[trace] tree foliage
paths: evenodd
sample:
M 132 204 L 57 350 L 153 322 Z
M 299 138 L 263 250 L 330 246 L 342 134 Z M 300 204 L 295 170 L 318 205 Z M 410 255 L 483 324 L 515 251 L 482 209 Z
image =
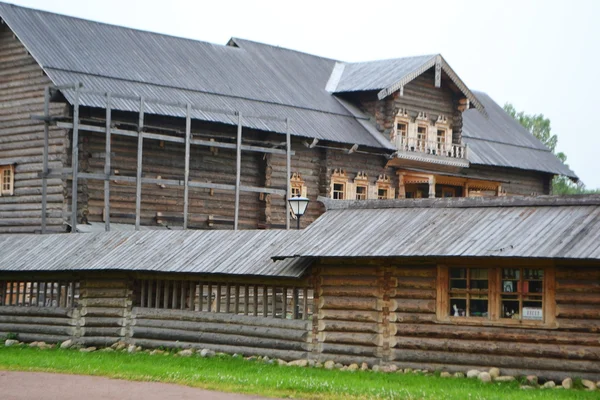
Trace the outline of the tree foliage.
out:
M 504 110 L 516 120 L 532 134 L 550 149 L 562 162 L 566 164 L 567 156 L 562 152 L 556 152 L 558 138 L 556 134 L 552 134 L 551 129 L 551 123 L 549 119 L 545 118 L 543 114 L 527 114 L 522 111 L 517 111 L 511 103 L 504 104 Z M 600 190 L 587 190 L 584 185 L 575 183 L 565 176 L 555 176 L 552 183 L 552 193 L 557 195 L 578 194 L 600 193 Z

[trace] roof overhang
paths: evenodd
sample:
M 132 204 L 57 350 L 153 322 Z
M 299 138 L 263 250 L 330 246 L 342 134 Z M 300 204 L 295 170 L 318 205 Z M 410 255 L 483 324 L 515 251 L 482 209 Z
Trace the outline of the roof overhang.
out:
M 468 88 L 465 84 L 451 68 L 441 55 L 438 54 L 411 72 L 395 83 L 388 87 L 383 89 L 378 92 L 378 98 L 381 100 L 386 97 L 397 91 L 403 92 L 403 87 L 431 68 L 435 67 L 438 71 L 444 71 L 452 81 L 469 101 L 472 106 L 482 113 L 486 114 L 484 106 Z

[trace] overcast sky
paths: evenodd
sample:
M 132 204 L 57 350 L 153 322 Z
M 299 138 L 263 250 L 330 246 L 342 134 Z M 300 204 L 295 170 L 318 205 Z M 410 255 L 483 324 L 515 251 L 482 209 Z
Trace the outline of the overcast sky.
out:
M 225 44 L 230 37 L 238 37 L 276 45 L 344 61 L 363 61 L 425 54 L 440 53 L 471 89 L 485 91 L 500 105 L 510 101 L 519 110 L 543 114 L 551 120 L 553 133 L 558 135 L 558 150 L 566 153 L 569 165 L 589 188 L 600 188 L 600 92 L 600 79 L 597 71 L 600 66 L 600 1 L 589 0 L 551 1 L 444 1 L 325 1 L 248 1 L 214 0 L 210 1 L 174 0 L 11 0 L 17 4 L 104 22 L 216 43 Z

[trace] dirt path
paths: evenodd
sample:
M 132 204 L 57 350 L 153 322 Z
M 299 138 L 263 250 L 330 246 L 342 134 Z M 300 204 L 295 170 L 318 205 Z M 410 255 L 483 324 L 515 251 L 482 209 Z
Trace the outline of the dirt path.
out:
M 59 400 L 108 400 L 112 399 L 125 400 L 168 400 L 172 399 L 183 400 L 256 400 L 265 398 L 236 394 L 222 393 L 172 384 L 148 382 L 137 382 L 112 379 L 101 377 L 29 372 L 0 371 L 0 399 L 5 400 L 55 399 Z

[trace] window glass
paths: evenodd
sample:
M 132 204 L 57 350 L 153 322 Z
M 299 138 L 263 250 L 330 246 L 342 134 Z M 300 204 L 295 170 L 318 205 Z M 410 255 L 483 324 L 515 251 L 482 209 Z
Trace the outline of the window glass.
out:
M 345 185 L 341 183 L 334 183 L 333 188 L 333 199 L 340 199 L 340 200 L 344 199 Z
M 487 318 L 489 315 L 489 270 L 482 268 L 450 268 L 449 275 L 449 315 L 453 317 L 480 317 Z
M 543 320 L 543 287 L 544 271 L 541 269 L 517 268 L 502 268 L 501 287 L 501 318 L 508 318 L 520 320 Z
M 356 199 L 359 200 L 366 200 L 367 198 L 367 187 L 365 186 L 357 186 L 356 189 Z

